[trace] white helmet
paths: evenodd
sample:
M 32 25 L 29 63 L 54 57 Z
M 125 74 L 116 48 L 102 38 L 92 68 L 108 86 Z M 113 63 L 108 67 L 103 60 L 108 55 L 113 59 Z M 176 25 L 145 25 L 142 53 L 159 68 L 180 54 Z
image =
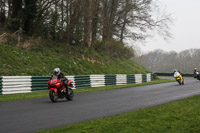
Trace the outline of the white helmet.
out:
M 57 75 L 57 77 L 60 73 L 60 68 L 55 68 L 54 71 L 54 75 Z
M 179 71 L 176 69 L 173 70 L 174 73 Z

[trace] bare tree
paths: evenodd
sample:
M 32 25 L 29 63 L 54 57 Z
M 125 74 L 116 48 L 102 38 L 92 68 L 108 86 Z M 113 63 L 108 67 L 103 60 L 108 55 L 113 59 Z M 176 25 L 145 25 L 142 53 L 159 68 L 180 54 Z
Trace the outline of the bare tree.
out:
M 92 39 L 91 46 L 93 49 L 96 42 L 98 29 L 99 18 L 100 8 L 100 0 L 94 0 L 94 2 L 92 6 Z
M 84 44 L 88 47 L 92 46 L 91 45 L 91 36 L 92 20 L 92 10 L 93 0 L 84 0 Z
M 0 31 L 3 27 L 4 28 L 6 21 L 6 0 L 0 0 Z
M 143 65 L 150 70 L 154 72 L 172 72 L 174 68 L 175 69 L 179 69 L 181 72 L 188 73 L 192 73 L 194 68 L 198 68 L 200 71 L 200 64 L 199 66 L 200 58 L 199 60 L 200 53 L 200 49 L 188 49 L 190 50 L 185 50 L 178 53 L 174 52 L 175 51 L 167 52 L 166 52 L 162 50 L 156 50 L 143 55 L 135 58 L 134 60 Z
M 143 40 L 152 35 L 149 31 L 157 32 L 165 37 L 169 36 L 170 34 L 168 29 L 170 25 L 170 16 L 163 14 L 158 10 L 154 13 L 154 9 L 159 9 L 154 0 L 0 0 L 0 29 L 15 31 L 22 27 L 26 35 L 31 36 L 36 36 L 49 37 L 55 41 L 64 42 L 68 44 L 72 44 L 83 45 L 86 47 L 90 47 L 94 48 L 98 38 L 98 41 L 103 42 L 109 40 L 114 40 L 119 41 L 123 43 L 125 38 L 130 38 L 135 41 L 139 40 Z

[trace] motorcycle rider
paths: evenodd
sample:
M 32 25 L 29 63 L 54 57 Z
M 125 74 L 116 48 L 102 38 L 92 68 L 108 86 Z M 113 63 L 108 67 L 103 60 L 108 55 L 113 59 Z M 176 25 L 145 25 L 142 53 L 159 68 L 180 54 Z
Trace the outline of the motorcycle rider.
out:
M 173 75 L 175 72 L 179 72 L 182 77 L 183 77 L 182 73 L 177 69 L 174 69 L 173 71 Z
M 193 73 L 196 74 L 197 70 L 197 68 L 194 68 L 194 69 Z
M 68 80 L 65 76 L 64 78 L 64 73 L 60 71 L 60 68 L 55 68 L 54 71 L 54 75 L 57 76 L 58 80 L 64 81 L 63 82 L 65 87 L 64 88 L 64 93 L 66 93 L 68 89 L 68 84 L 67 86 L 68 82 Z
M 174 69 L 173 72 L 175 78 L 179 83 L 180 86 L 182 84 L 183 86 L 184 82 L 184 79 L 182 74 L 178 69 Z M 180 78 L 179 75 L 176 74 L 175 76 L 176 71 L 177 72 L 180 74 Z M 181 80 L 178 80 L 178 76 L 180 79 Z
M 197 72 L 197 68 L 194 68 L 193 75 L 194 73 L 194 78 L 197 78 L 197 76 L 199 72 L 198 70 Z

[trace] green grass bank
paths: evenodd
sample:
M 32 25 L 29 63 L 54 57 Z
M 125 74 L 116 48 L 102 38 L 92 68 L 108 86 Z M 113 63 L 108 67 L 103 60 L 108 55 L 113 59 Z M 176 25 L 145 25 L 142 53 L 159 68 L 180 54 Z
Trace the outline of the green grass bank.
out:
M 63 72 L 67 75 L 71 75 L 104 74 L 129 74 L 148 73 L 149 71 L 142 66 L 134 62 L 130 59 L 118 58 L 111 56 L 106 52 L 102 50 L 95 50 L 86 48 L 79 46 L 74 45 L 58 44 L 55 45 L 51 44 L 43 46 L 39 46 L 26 49 L 20 48 L 13 46 L 5 44 L 0 44 L 0 76 L 13 76 L 17 75 L 19 76 L 32 75 L 30 76 L 39 75 L 44 76 L 51 75 L 55 67 L 60 67 Z

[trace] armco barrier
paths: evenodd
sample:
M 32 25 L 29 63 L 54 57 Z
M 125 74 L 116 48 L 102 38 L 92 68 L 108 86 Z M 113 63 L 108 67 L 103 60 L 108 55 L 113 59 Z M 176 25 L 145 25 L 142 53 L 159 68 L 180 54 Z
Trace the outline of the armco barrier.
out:
M 146 79 L 147 81 L 145 82 L 150 82 L 152 80 L 152 76 L 151 75 L 153 74 L 146 74 Z
M 73 89 L 85 88 L 96 87 L 100 87 L 108 85 L 122 85 L 126 84 L 137 83 L 148 82 L 153 80 L 153 74 L 134 74 L 130 75 L 122 74 L 102 75 L 100 74 L 98 75 L 82 75 L 68 76 L 64 76 L 69 79 L 67 80 L 72 80 L 74 87 Z M 48 90 L 48 81 L 50 78 L 50 76 L 4 76 L 0 77 L 0 94 L 5 94 L 24 93 L 36 91 L 41 91 Z
M 90 82 L 90 75 L 79 75 L 74 77 L 75 79 L 75 85 L 77 89 L 80 88 L 90 88 L 91 87 Z
M 142 82 L 147 82 L 147 75 L 146 74 L 142 74 Z
M 48 90 L 48 81 L 50 78 L 50 76 L 32 76 L 31 80 L 32 86 L 32 91 L 39 91 Z
M 150 74 L 151 76 L 150 75 L 151 79 L 150 78 L 151 82 L 154 78 L 155 74 Z
M 154 73 L 158 76 L 173 76 L 173 73 Z
M 135 74 L 135 78 L 136 84 L 141 83 L 142 83 L 142 74 Z
M 90 75 L 91 87 L 101 87 L 105 86 L 105 80 L 104 75 Z
M 156 73 L 158 72 L 154 73 L 155 74 L 158 76 L 173 76 L 173 73 Z M 194 75 L 195 74 L 183 73 L 181 74 L 185 77 L 193 77 Z
M 31 80 L 32 78 L 31 84 L 32 82 L 32 91 L 39 91 L 48 90 L 48 81 L 50 78 L 50 76 L 32 76 Z M 69 79 L 67 80 L 71 80 L 73 85 L 74 85 L 74 76 L 66 76 L 65 77 Z
M 105 75 L 105 85 L 116 85 L 116 75 Z
M 24 93 L 31 92 L 31 76 L 3 76 L 2 81 L 2 94 L 9 94 L 20 93 Z
M 129 84 L 136 83 L 135 79 L 135 75 L 127 75 L 127 84 Z
M 116 77 L 116 85 L 123 85 L 127 84 L 127 76 L 124 74 L 117 74 Z
M 2 77 L 0 77 L 0 96 L 2 93 Z

